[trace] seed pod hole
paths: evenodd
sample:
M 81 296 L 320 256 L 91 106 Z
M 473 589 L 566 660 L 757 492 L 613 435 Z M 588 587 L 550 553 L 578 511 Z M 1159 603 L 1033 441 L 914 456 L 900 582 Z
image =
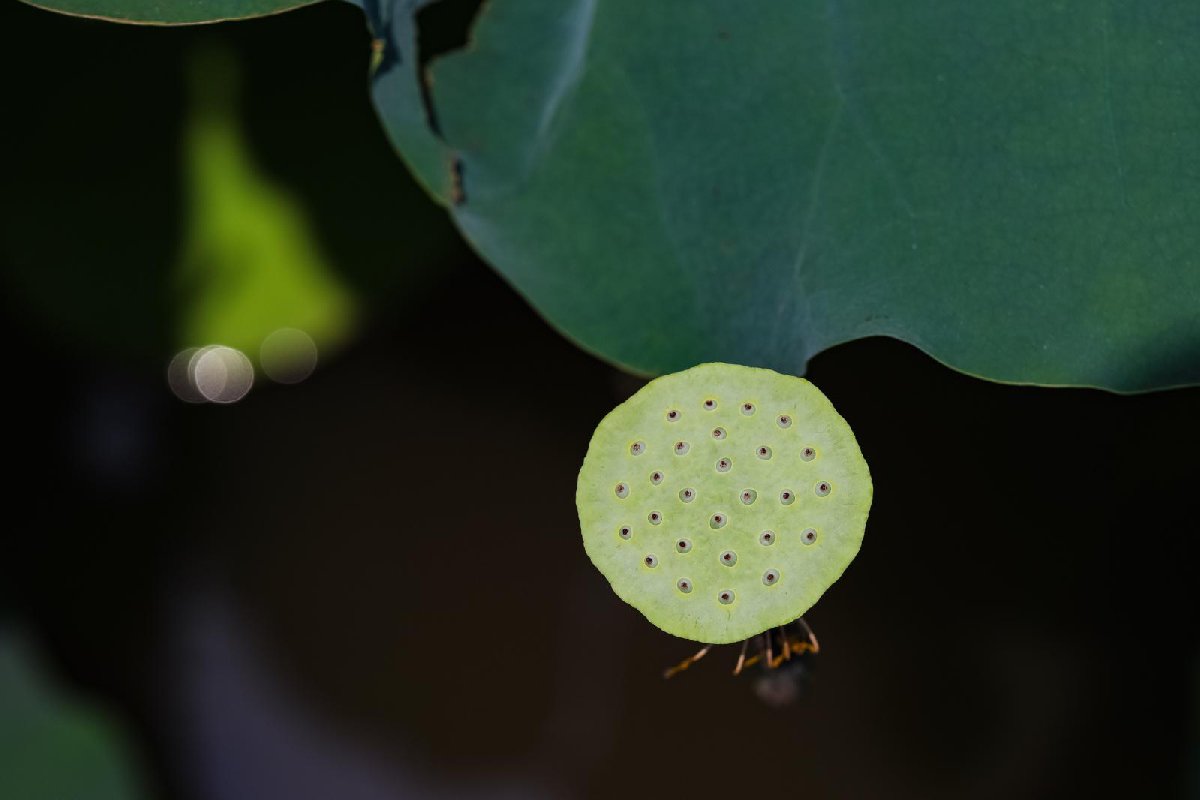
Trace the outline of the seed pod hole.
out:
M 783 505 L 789 505 L 793 503 L 795 499 L 795 496 L 793 492 L 789 490 L 783 490 L 780 494 L 780 503 Z
M 753 403 L 748 402 L 744 402 L 741 407 L 741 411 L 743 415 L 749 416 L 754 414 L 756 409 Z
M 777 421 L 778 426 L 785 429 L 789 428 L 792 424 L 791 416 L 784 414 L 778 416 Z
M 666 412 L 666 419 L 671 422 L 677 421 L 680 417 L 680 411 L 673 409 Z
M 752 489 L 746 489 L 741 492 L 740 497 L 741 502 L 745 505 L 750 505 L 754 503 L 757 498 L 757 492 Z
M 647 519 L 651 524 L 656 525 L 660 524 L 662 520 L 662 516 L 658 511 L 653 511 L 648 514 Z
M 629 496 L 630 490 L 628 484 L 620 481 L 615 487 L 615 493 L 618 498 L 623 499 Z
M 829 495 L 832 489 L 830 482 L 822 481 L 816 484 L 814 488 L 815 494 L 822 497 Z
M 726 605 L 731 604 L 734 600 L 734 591 L 726 589 L 721 591 L 718 595 L 718 599 L 720 603 Z
M 774 569 L 769 569 L 763 574 L 762 581 L 765 586 L 773 586 L 779 581 L 779 572 Z
M 804 545 L 813 545 L 817 540 L 818 536 L 816 530 L 812 528 L 806 528 L 801 534 L 801 540 Z
M 654 485 L 658 485 L 662 483 L 664 479 L 664 474 L 660 471 L 656 471 L 650 474 L 650 482 Z
M 760 446 L 756 451 L 757 456 L 761 459 L 765 460 L 769 460 L 772 456 L 772 452 L 770 447 L 764 446 Z
M 761 545 L 766 546 L 771 546 L 776 541 L 776 534 L 770 530 L 766 530 L 759 534 L 758 540 Z
M 731 468 L 732 464 L 731 459 L 727 458 L 720 458 L 716 464 L 716 471 L 722 473 L 728 472 Z
M 674 446 L 674 450 L 675 454 L 681 456 L 687 453 L 690 448 L 690 446 L 687 442 L 683 441 L 677 441 Z
M 735 552 L 728 550 L 721 553 L 720 558 L 721 563 L 726 566 L 732 566 L 736 564 L 737 560 L 737 556 Z
M 632 533 L 632 529 L 628 526 L 621 526 L 618 531 L 618 535 L 623 539 L 627 540 L 631 539 Z
M 805 447 L 801 453 L 801 458 L 805 461 L 811 461 L 815 459 L 817 454 L 816 450 L 811 447 Z
M 726 515 L 722 513 L 715 513 L 710 519 L 710 528 L 715 529 L 719 529 L 725 526 L 727 519 Z
M 677 552 L 682 553 L 690 552 L 692 548 L 692 543 L 687 539 L 680 539 L 676 541 L 675 548 Z
M 630 445 L 630 453 L 634 456 L 639 456 L 644 452 L 646 447 L 645 443 L 641 441 L 637 441 Z
M 656 556 L 652 554 L 647 554 L 643 559 L 643 563 L 646 567 L 651 568 L 655 568 L 658 564 L 658 560 Z
M 691 503 L 695 498 L 695 490 L 691 488 L 684 488 L 679 493 L 680 500 L 685 503 Z
M 715 399 L 709 398 L 704 401 L 703 404 L 704 409 L 710 411 L 715 410 L 717 406 L 717 403 Z
M 713 429 L 711 434 L 713 439 L 721 440 L 726 439 L 727 433 L 725 429 L 721 427 L 718 427 Z
M 692 582 L 687 578 L 680 578 L 677 582 L 677 589 L 681 592 L 686 594 L 692 592 Z

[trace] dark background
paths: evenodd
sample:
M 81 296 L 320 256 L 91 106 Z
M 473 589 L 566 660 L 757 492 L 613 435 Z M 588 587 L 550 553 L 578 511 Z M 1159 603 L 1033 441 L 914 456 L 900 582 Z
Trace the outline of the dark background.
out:
M 98 701 L 131 729 L 152 795 L 176 798 L 758 796 L 945 798 L 1200 796 L 1200 628 L 1195 583 L 1200 391 L 1188 389 L 1136 396 L 998 385 L 958 374 L 894 340 L 862 340 L 819 355 L 807 373 L 853 425 L 873 473 L 876 495 L 862 554 L 808 616 L 824 646 L 801 701 L 780 711 L 755 698 L 755 675 L 729 676 L 737 648 L 720 648 L 683 676 L 664 683 L 660 670 L 696 649 L 659 631 L 618 600 L 582 552 L 574 508 L 574 479 L 595 423 L 640 383 L 569 345 L 460 241 L 442 212 L 422 196 L 387 143 L 367 99 L 368 38 L 359 11 L 329 3 L 264 20 L 180 30 L 126 27 L 57 16 L 9 1 L 0 7 L 6 137 L 0 250 L 6 414 L 5 538 L 0 561 L 0 617 L 23 624 L 48 652 L 56 679 Z M 259 165 L 303 202 L 318 238 L 365 304 L 356 338 L 298 386 L 261 385 L 233 406 L 184 405 L 163 379 L 180 302 L 165 273 L 181 238 L 180 135 L 189 53 L 216 44 L 241 64 L 243 120 Z M 425 13 L 424 54 L 460 44 L 473 5 L 459 3 Z

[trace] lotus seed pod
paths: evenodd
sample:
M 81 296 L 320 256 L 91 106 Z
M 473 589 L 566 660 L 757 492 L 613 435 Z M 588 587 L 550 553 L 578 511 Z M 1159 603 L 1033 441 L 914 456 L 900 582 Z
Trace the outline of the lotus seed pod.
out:
M 655 379 L 603 419 L 594 433 L 578 479 L 577 503 L 585 550 L 617 594 L 665 632 L 713 645 L 736 642 L 801 617 L 843 572 L 861 546 L 872 496 L 870 474 L 850 427 L 821 392 L 808 381 L 762 369 L 714 363 Z

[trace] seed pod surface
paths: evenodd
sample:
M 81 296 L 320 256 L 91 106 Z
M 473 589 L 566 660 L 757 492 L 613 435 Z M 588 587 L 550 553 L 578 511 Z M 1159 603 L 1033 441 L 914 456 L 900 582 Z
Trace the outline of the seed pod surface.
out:
M 843 572 L 860 548 L 872 496 L 870 474 L 850 427 L 821 392 L 807 380 L 756 368 L 711 362 L 652 381 L 602 419 L 593 436 L 578 479 L 577 503 L 585 551 L 620 596 L 665 632 L 714 645 L 739 641 L 802 616 Z

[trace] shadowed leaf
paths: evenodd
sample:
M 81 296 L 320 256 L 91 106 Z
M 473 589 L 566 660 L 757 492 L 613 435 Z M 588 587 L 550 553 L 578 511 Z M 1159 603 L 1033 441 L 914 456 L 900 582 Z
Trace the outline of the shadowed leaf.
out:
M 203 23 L 248 18 L 282 12 L 313 3 L 318 0 L 23 0 L 37 7 L 68 14 L 128 23 L 169 25 Z

